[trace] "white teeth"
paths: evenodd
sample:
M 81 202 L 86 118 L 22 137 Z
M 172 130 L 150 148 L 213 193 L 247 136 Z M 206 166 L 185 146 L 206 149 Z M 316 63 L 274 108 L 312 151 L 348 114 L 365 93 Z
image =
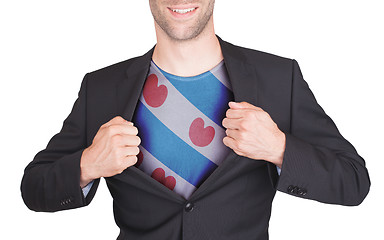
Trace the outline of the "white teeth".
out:
M 194 8 L 190 8 L 186 9 L 172 9 L 172 11 L 177 13 L 184 14 L 192 11 L 196 9 Z

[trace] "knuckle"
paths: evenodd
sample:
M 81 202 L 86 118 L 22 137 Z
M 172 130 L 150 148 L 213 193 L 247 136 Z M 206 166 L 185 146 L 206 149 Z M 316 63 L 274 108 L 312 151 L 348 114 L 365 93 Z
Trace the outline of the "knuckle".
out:
M 114 135 L 112 136 L 111 137 L 111 141 L 112 145 L 117 145 L 121 142 L 122 138 L 122 136 L 120 135 Z
M 121 139 L 121 135 L 113 135 L 112 137 L 111 135 L 111 140 L 112 142 L 116 142 L 116 143 L 120 141 Z
M 225 117 L 222 121 L 222 125 L 225 127 L 226 127 L 228 122 L 227 123 L 228 119 L 226 118 Z
M 236 140 L 233 144 L 235 149 L 237 150 L 241 150 L 241 146 L 243 146 L 237 141 Z
M 120 162 L 117 167 L 116 170 L 117 174 L 121 174 L 125 169 L 123 162 Z
M 140 151 L 139 147 L 134 147 L 134 154 L 132 155 L 136 155 L 135 156 L 139 154 L 140 152 Z
M 228 146 L 228 138 L 226 135 L 223 139 L 223 143 L 227 146 Z
M 120 149 L 115 147 L 116 148 L 113 148 L 112 152 L 113 158 L 114 156 L 115 161 L 119 162 L 119 159 L 121 155 L 121 151 Z
M 260 111 L 257 113 L 259 117 L 265 117 L 266 116 L 266 112 L 262 111 Z
M 114 136 L 112 135 L 116 134 L 117 130 L 117 126 L 115 125 L 111 125 L 107 127 L 107 129 L 109 136 Z
M 264 121 L 265 120 L 266 120 L 270 117 L 268 113 L 264 111 L 259 111 L 258 113 L 258 117 L 259 119 Z
M 243 120 L 239 122 L 239 128 L 242 129 L 247 129 L 248 127 L 248 122 L 244 120 Z
M 245 156 L 245 154 L 243 152 L 239 151 L 236 150 L 235 153 L 240 156 Z
M 136 155 L 139 153 L 138 147 L 127 147 L 126 152 L 126 157 Z
M 125 120 L 120 116 L 116 116 L 111 120 L 119 122 L 123 120 Z
M 137 156 L 128 156 L 127 158 L 127 162 L 129 166 L 131 166 L 135 164 L 136 164 L 137 160 L 138 160 Z
M 232 109 L 228 109 L 226 112 L 226 116 L 229 117 L 230 116 L 232 111 L 230 110 Z
M 136 135 L 138 134 L 138 130 L 137 127 L 133 126 L 132 125 L 132 131 L 133 133 L 131 134 Z
M 116 163 L 117 169 L 121 171 L 125 169 L 125 163 L 122 158 L 119 158 L 117 162 Z
M 245 113 L 245 117 L 249 119 L 251 119 L 255 118 L 255 112 L 253 111 L 248 111 Z
M 245 149 L 243 144 L 239 143 L 237 149 L 238 151 L 243 152 L 244 152 Z
M 257 107 L 258 110 L 261 111 L 265 112 L 266 111 L 262 108 L 261 107 Z
M 270 113 L 264 112 L 263 111 L 263 115 L 265 119 L 267 119 L 271 118 L 269 114 Z
M 246 131 L 239 131 L 239 139 L 243 140 L 247 139 L 247 137 L 248 135 Z
M 136 146 L 140 145 L 141 141 L 141 138 L 139 136 L 135 136 L 136 145 L 135 143 Z
M 101 125 L 99 129 L 100 130 L 104 128 L 106 128 L 107 124 L 108 123 L 105 123 Z

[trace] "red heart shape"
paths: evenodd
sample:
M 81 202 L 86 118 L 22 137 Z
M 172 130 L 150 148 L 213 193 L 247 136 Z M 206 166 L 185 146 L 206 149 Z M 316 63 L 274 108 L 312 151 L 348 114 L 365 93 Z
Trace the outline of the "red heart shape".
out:
M 215 130 L 213 127 L 209 126 L 205 128 L 204 127 L 204 120 L 201 118 L 196 118 L 192 123 L 190 126 L 189 131 L 189 136 L 193 144 L 200 147 L 204 147 L 210 144 L 212 141 L 215 135 Z
M 171 190 L 173 190 L 175 187 L 176 183 L 176 179 L 172 176 L 167 176 L 169 177 L 166 177 L 163 183 L 165 186 Z
M 154 74 L 150 74 L 147 79 L 143 89 L 143 95 L 145 100 L 149 106 L 156 108 L 156 107 L 160 107 L 165 101 L 167 97 L 168 91 L 166 86 L 162 85 L 158 86 L 158 77 Z
M 151 177 L 153 178 L 164 185 L 171 190 L 173 190 L 176 184 L 176 179 L 172 176 L 165 177 L 165 171 L 161 168 L 157 168 L 152 172 Z

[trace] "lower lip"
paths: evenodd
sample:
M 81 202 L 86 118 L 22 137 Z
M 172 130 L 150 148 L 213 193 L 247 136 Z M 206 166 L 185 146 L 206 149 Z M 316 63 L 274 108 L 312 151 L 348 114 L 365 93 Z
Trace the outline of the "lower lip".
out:
M 196 8 L 192 11 L 185 13 L 179 13 L 175 12 L 168 8 L 168 9 L 172 15 L 173 16 L 176 18 L 187 18 L 191 16 L 196 13 L 197 8 Z

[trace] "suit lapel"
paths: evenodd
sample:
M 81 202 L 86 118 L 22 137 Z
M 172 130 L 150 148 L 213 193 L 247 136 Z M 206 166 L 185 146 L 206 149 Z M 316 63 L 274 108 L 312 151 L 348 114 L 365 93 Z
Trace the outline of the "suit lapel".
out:
M 247 63 L 246 56 L 239 51 L 239 48 L 229 43 L 224 41 L 219 37 L 217 36 L 219 40 L 224 59 L 226 69 L 228 73 L 234 96 L 234 100 L 238 102 L 245 101 L 257 105 L 257 89 L 256 85 L 257 81 L 257 77 L 255 69 Z M 219 178 L 224 176 L 223 174 L 233 168 L 233 164 L 235 164 L 239 156 L 232 151 L 230 152 L 224 161 L 216 169 L 201 185 L 192 195 L 190 199 L 192 201 L 199 197 L 213 185 Z
M 225 64 L 233 90 L 235 101 L 246 101 L 257 106 L 257 90 L 256 86 L 257 80 L 257 75 L 255 70 L 247 61 L 246 56 L 242 53 L 238 47 L 224 41 L 218 37 L 224 58 Z M 131 121 L 148 73 L 154 48 L 153 48 L 142 56 L 133 60 L 126 71 L 126 78 L 122 79 L 117 85 L 117 104 L 118 112 L 124 118 Z M 239 156 L 232 151 L 223 162 L 202 184 L 192 195 L 190 200 L 195 199 L 203 193 L 224 173 L 229 170 Z M 124 172 L 133 174 L 137 176 L 142 176 L 143 180 L 171 198 L 175 200 L 182 200 L 183 198 L 159 183 L 140 170 L 134 167 L 130 167 Z
M 154 48 L 153 48 L 142 56 L 132 60 L 132 62 L 126 70 L 126 75 L 117 85 L 117 90 L 116 88 L 117 96 L 117 105 L 118 113 L 121 114 L 124 119 L 131 121 L 143 87 L 147 76 Z
M 258 79 L 255 68 L 251 65 L 249 63 L 246 55 L 242 52 L 240 48 L 222 40 L 222 39 L 218 37 L 221 47 L 224 58 L 225 65 L 228 73 L 229 77 L 233 90 L 235 101 L 239 102 L 244 101 L 257 105 L 257 85 Z
M 145 54 L 133 60 L 126 70 L 126 76 L 116 85 L 117 101 L 117 106 L 118 114 L 122 116 L 125 119 L 131 121 L 132 119 L 144 85 L 149 69 L 154 48 L 153 48 Z M 134 185 L 137 187 L 145 189 L 151 189 L 152 194 L 157 194 L 172 200 L 180 202 L 184 201 L 183 197 L 170 190 L 136 167 L 133 166 L 128 168 L 121 174 L 115 176 L 113 177 Z

